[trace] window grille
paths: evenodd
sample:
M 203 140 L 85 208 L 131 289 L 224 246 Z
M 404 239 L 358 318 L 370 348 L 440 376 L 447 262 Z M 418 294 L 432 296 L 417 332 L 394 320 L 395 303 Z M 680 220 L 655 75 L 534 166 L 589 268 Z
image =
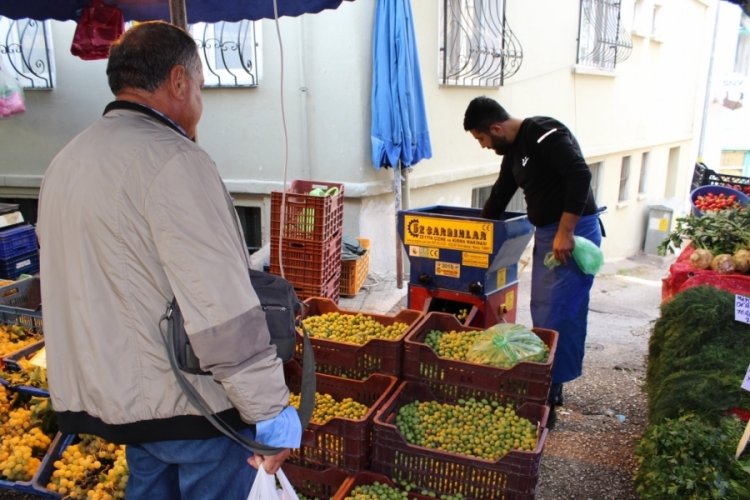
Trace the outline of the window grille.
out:
M 196 41 L 203 64 L 205 87 L 221 88 L 234 87 L 257 87 L 260 76 L 260 49 L 258 41 L 260 37 L 260 25 L 250 21 L 244 20 L 239 22 L 197 23 L 190 26 L 190 32 Z
M 520 68 L 523 57 L 522 47 L 518 39 L 511 30 L 505 15 L 505 0 L 442 0 L 440 36 L 441 40 L 440 81 L 443 85 L 456 86 L 497 87 L 504 85 L 504 80 L 515 75 Z
M 39 21 L 28 19 L 13 20 L 0 16 L 0 67 L 14 75 L 22 86 L 26 89 L 54 89 L 54 63 L 49 25 L 49 21 Z
M 632 51 L 632 40 L 623 28 L 620 17 L 621 5 L 620 0 L 581 0 L 579 23 L 579 30 L 577 64 L 601 70 L 614 70 L 616 64 L 625 60 L 629 57 Z

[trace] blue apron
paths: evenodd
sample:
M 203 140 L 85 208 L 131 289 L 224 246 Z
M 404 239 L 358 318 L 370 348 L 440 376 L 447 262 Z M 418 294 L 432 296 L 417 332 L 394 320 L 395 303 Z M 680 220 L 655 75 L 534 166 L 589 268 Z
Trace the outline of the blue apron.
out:
M 536 228 L 533 255 L 530 311 L 534 326 L 556 330 L 559 335 L 553 370 L 552 383 L 565 383 L 581 376 L 587 330 L 587 320 L 590 290 L 593 284 L 594 276 L 582 273 L 571 256 L 566 264 L 547 269 L 544 265 L 545 254 L 552 251 L 553 241 L 559 225 L 557 223 Z M 575 235 L 583 236 L 600 246 L 602 235 L 598 214 L 580 217 L 575 229 Z

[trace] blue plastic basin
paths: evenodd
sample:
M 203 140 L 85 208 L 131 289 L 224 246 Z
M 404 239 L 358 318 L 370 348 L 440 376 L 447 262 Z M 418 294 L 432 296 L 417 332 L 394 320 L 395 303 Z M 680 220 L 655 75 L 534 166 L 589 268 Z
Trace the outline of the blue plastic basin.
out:
M 699 187 L 692 191 L 691 196 L 691 211 L 694 216 L 702 216 L 704 213 L 695 206 L 695 202 L 699 196 L 704 196 L 710 193 L 717 195 L 723 194 L 726 196 L 735 195 L 736 199 L 744 208 L 750 200 L 750 197 L 743 193 L 734 189 L 725 186 L 715 185 L 707 185 Z

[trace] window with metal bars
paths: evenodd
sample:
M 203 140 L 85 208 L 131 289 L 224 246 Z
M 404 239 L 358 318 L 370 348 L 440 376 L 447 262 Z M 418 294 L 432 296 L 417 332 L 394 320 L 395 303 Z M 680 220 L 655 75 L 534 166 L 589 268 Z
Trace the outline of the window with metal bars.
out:
M 38 21 L 30 19 L 13 20 L 0 16 L 0 69 L 14 76 L 24 89 L 50 89 L 54 88 L 55 73 L 54 68 L 54 59 L 50 34 L 50 21 Z
M 595 69 L 609 71 L 614 70 L 617 64 L 627 59 L 631 54 L 633 45 L 630 37 L 624 29 L 621 22 L 621 0 L 581 0 L 580 5 L 577 64 Z
M 523 51 L 519 40 L 511 30 L 505 14 L 506 0 L 443 0 L 440 19 L 440 53 L 439 78 L 441 84 L 451 86 L 498 87 L 504 85 L 504 80 L 516 74 L 520 68 L 523 57 Z
M 239 22 L 197 23 L 189 26 L 190 32 L 196 42 L 203 65 L 203 70 L 205 82 L 204 87 L 215 88 L 250 87 L 257 87 L 260 76 L 261 60 L 261 53 L 258 41 L 260 37 L 260 25 L 250 21 L 244 20 Z

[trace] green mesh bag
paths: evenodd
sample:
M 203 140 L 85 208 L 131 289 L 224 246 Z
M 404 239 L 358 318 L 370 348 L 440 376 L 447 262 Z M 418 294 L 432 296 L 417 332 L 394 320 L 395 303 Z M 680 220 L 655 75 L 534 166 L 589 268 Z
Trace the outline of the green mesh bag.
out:
M 548 347 L 534 332 L 522 325 L 516 324 L 502 323 L 493 326 L 478 334 L 476 339 L 469 349 L 466 355 L 466 361 L 508 369 L 523 361 L 546 362 L 549 352 Z

